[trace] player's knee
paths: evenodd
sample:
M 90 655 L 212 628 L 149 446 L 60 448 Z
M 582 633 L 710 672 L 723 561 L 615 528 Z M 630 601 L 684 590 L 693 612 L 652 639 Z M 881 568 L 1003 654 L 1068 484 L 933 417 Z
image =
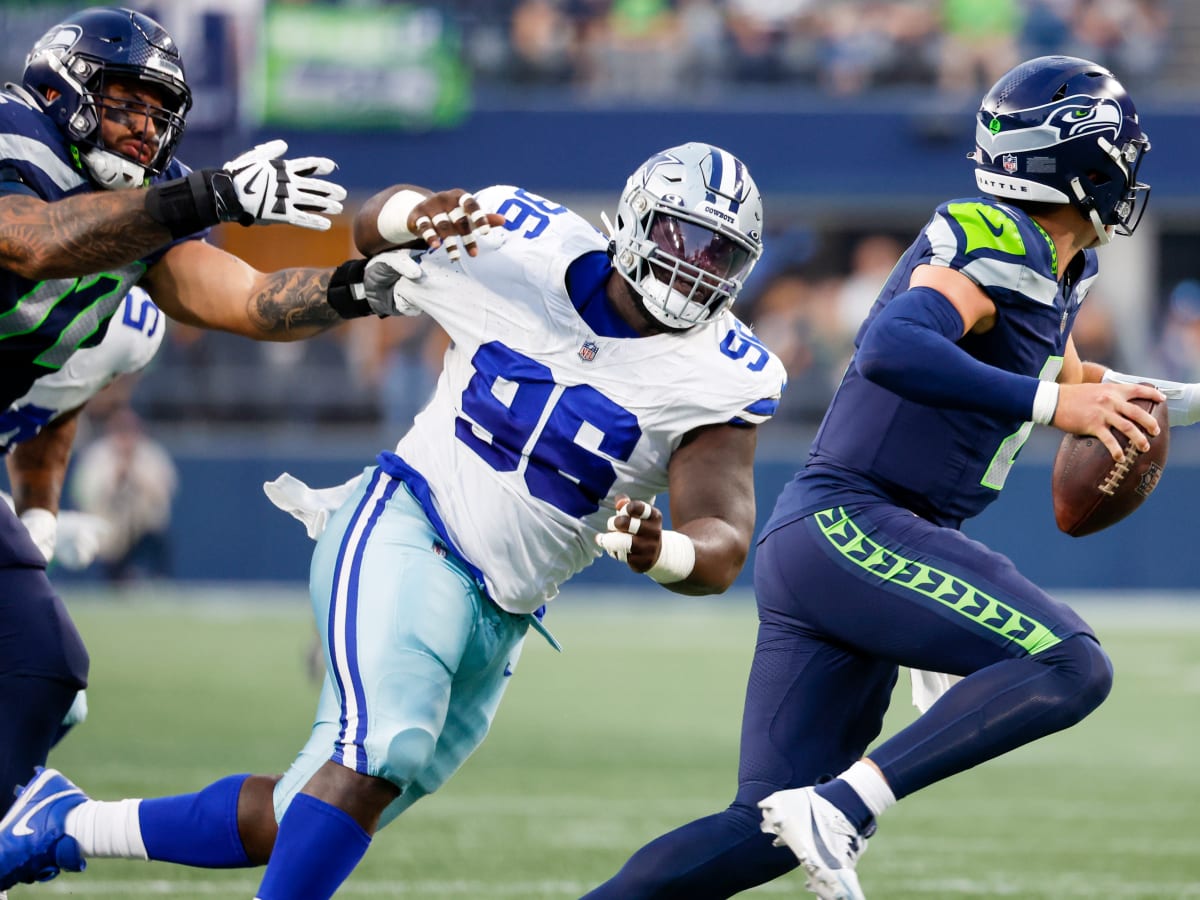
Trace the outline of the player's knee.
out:
M 395 733 L 388 744 L 385 757 L 383 770 L 380 776 L 402 787 L 414 780 L 431 762 L 437 744 L 437 736 L 427 730 L 419 728 L 406 728 Z
M 1099 706 L 1109 696 L 1113 681 L 1113 669 L 1110 659 L 1098 642 L 1088 635 L 1075 635 L 1045 654 L 1045 659 L 1041 660 L 1042 654 L 1038 656 L 1040 660 L 1054 666 L 1069 686 L 1064 692 L 1064 711 L 1075 721 L 1081 720 Z

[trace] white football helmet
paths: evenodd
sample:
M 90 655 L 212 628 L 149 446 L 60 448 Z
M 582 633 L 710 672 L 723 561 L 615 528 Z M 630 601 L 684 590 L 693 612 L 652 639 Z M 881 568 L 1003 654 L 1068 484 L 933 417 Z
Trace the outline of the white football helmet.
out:
M 618 203 L 610 250 L 616 270 L 632 286 L 635 298 L 650 317 L 668 330 L 682 331 L 712 319 L 732 304 L 762 252 L 762 198 L 745 165 L 728 152 L 708 144 L 695 142 L 662 151 L 645 162 L 628 180 Z

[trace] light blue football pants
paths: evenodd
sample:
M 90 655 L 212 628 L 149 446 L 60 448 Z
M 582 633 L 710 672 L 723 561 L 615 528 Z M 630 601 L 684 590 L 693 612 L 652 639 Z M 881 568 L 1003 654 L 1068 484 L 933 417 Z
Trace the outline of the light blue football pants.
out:
M 359 772 L 393 781 L 403 792 L 382 815 L 381 828 L 419 799 L 441 787 L 484 740 L 519 656 L 530 617 L 505 613 L 488 600 L 472 576 L 444 546 L 420 506 L 402 482 L 371 466 L 348 501 L 333 515 L 314 552 L 310 576 L 311 603 L 324 646 L 327 673 L 310 739 L 275 790 L 276 816 L 281 817 L 292 798 L 328 759 Z

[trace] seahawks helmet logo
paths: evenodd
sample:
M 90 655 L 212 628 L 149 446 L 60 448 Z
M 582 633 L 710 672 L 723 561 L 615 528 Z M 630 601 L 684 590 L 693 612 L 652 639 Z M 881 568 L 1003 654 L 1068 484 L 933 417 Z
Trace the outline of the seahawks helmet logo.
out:
M 1109 131 L 1114 142 L 1120 130 L 1122 119 L 1122 113 L 1118 104 L 1110 99 L 1093 100 L 1089 99 L 1074 104 L 1068 101 L 1051 112 L 1046 119 L 1047 125 L 1057 127 L 1061 140 L 1068 140 L 1083 135 Z
M 46 33 L 34 46 L 26 58 L 26 65 L 41 53 L 52 50 L 66 51 L 73 47 L 82 35 L 82 30 L 78 25 L 64 24 Z
M 1109 134 L 1114 144 L 1122 126 L 1123 116 L 1120 104 L 1109 98 L 1095 98 L 1084 95 L 1074 95 L 1057 102 L 1004 114 L 997 117 L 1004 125 L 998 132 L 990 126 L 995 120 L 990 113 L 981 113 L 977 123 L 976 140 L 992 160 L 1003 154 L 1020 154 L 1051 147 L 1085 135 Z

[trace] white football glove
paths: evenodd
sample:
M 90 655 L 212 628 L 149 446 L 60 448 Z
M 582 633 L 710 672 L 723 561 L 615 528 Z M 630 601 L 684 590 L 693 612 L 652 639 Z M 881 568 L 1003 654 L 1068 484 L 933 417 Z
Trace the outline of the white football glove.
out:
M 323 533 L 330 517 L 354 492 L 362 475 L 357 476 L 338 486 L 322 489 L 312 489 L 304 482 L 285 472 L 273 481 L 264 483 L 263 488 L 269 500 L 278 508 L 290 514 L 304 525 L 308 536 L 315 540 Z
M 331 174 L 337 167 L 332 160 L 322 157 L 306 157 L 294 160 L 280 159 L 287 149 L 286 141 L 274 140 L 262 144 L 226 163 L 222 168 L 231 178 L 238 209 L 229 208 L 225 191 L 217 191 L 218 213 L 223 221 L 238 221 L 241 225 L 286 223 L 316 230 L 327 230 L 332 226 L 328 216 L 339 214 L 347 192 L 341 185 L 316 177 Z
M 96 558 L 102 545 L 110 538 L 113 529 L 111 523 L 102 517 L 93 514 L 70 510 L 60 510 L 58 517 L 58 532 L 54 555 L 54 559 L 67 569 L 77 571 L 87 568 Z
M 425 276 L 420 265 L 407 250 L 394 250 L 381 253 L 368 259 L 363 274 L 363 285 L 368 303 L 373 311 L 380 316 L 414 316 L 422 313 L 419 308 L 401 296 L 407 282 L 420 282 Z
M 47 509 L 35 507 L 27 510 L 20 515 L 20 519 L 30 536 L 34 544 L 48 563 L 54 557 L 58 530 L 58 524 L 55 514 Z

